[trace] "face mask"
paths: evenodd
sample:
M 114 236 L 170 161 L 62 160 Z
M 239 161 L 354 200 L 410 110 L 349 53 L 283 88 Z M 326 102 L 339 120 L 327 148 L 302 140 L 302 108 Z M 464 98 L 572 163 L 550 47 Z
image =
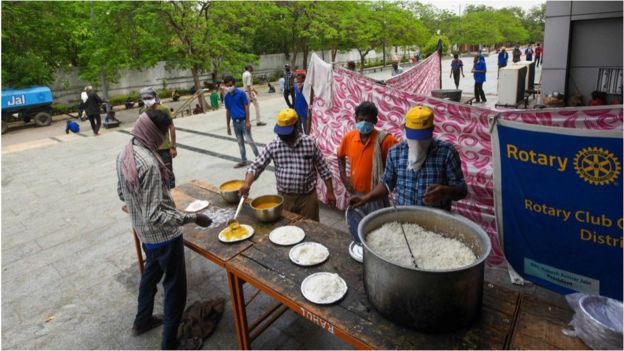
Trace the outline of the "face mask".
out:
M 287 143 L 295 140 L 297 134 L 296 133 L 296 129 L 293 133 L 286 135 L 278 135 L 278 136 L 283 142 Z
M 366 135 L 370 134 L 373 130 L 374 126 L 373 123 L 372 123 L 368 121 L 361 121 L 356 123 L 356 127 L 360 134 Z
M 231 86 L 226 88 L 227 93 L 233 93 L 235 89 L 235 86 Z
M 156 102 L 156 99 L 152 98 L 154 99 L 149 99 L 143 100 L 144 104 L 148 107 L 149 107 L 153 106 Z
M 408 145 L 408 164 L 407 169 L 417 172 L 420 170 L 425 161 L 427 156 L 427 152 L 432 142 L 432 139 L 424 140 L 414 140 L 406 138 Z

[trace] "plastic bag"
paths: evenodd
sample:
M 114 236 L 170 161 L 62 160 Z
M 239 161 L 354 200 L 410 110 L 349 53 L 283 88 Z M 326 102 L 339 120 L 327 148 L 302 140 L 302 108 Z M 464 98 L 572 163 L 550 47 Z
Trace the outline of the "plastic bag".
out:
M 623 347 L 623 307 L 622 302 L 602 296 L 577 293 L 566 295 L 566 300 L 575 313 L 573 318 L 568 328 L 561 330 L 565 335 L 578 337 L 587 345 L 593 349 L 617 349 L 621 350 Z

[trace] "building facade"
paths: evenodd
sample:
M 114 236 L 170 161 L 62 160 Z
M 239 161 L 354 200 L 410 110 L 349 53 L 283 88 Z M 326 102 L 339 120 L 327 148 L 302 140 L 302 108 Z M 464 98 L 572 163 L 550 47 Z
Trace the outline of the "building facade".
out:
M 603 91 L 608 93 L 608 102 L 621 102 L 622 90 L 623 43 L 623 1 L 548 1 L 546 5 L 543 66 L 542 71 L 542 94 L 547 95 L 555 91 L 565 94 L 567 98 L 580 94 L 585 105 L 590 101 L 592 91 Z

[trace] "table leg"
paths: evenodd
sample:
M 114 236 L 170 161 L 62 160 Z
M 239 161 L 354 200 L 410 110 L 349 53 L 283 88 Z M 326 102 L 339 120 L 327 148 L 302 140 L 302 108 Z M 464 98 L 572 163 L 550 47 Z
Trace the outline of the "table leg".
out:
M 137 256 L 139 267 L 140 272 L 142 276 L 144 269 L 144 261 L 142 253 L 141 245 L 135 230 L 134 231 L 134 227 L 132 230 L 134 239 Z
M 251 349 L 251 343 L 246 312 L 245 300 L 243 288 L 243 281 L 239 279 L 236 275 L 230 272 L 227 272 L 231 298 L 232 298 L 232 305 L 235 318 L 235 326 L 240 349 L 245 350 Z

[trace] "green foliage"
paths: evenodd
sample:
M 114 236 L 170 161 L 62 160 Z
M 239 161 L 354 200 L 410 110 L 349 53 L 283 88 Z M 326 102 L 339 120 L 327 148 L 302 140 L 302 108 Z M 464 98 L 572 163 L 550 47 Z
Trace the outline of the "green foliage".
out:
M 442 52 L 443 54 L 448 52 L 451 44 L 450 45 L 450 40 L 444 35 L 433 35 L 429 40 L 425 46 L 423 50 L 424 54 L 428 55 L 436 51 L 439 39 L 440 40 L 442 40 Z

